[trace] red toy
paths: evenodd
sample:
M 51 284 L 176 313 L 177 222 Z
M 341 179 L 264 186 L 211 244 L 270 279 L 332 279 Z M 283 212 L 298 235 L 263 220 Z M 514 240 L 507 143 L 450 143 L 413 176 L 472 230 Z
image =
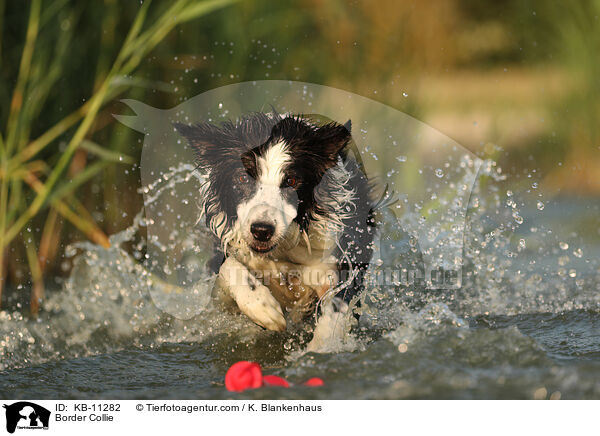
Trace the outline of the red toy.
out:
M 313 377 L 305 382 L 304 385 L 314 387 L 323 386 L 324 384 L 323 380 L 322 379 L 317 377 Z
M 269 386 L 279 386 L 287 388 L 291 387 L 290 386 L 290 384 L 284 379 L 280 377 L 273 375 L 266 375 L 264 376 L 263 377 L 263 381 L 264 385 Z
M 228 390 L 240 392 L 247 389 L 257 388 L 263 386 L 263 380 L 261 368 L 257 363 L 245 361 L 240 361 L 230 367 L 225 377 L 225 385 Z
M 225 385 L 228 391 L 240 392 L 244 390 L 258 388 L 264 386 L 275 386 L 289 388 L 290 384 L 283 378 L 273 375 L 267 375 L 263 376 L 261 368 L 258 363 L 245 361 L 241 361 L 232 365 L 227 372 L 225 378 Z M 304 385 L 313 387 L 324 386 L 323 380 L 317 377 L 314 377 L 305 382 Z

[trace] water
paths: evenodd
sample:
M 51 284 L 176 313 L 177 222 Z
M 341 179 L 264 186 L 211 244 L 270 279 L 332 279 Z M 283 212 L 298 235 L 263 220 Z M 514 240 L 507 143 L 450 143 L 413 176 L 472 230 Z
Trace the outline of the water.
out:
M 382 398 L 518 398 L 600 398 L 600 244 L 598 199 L 545 199 L 542 212 L 537 198 L 520 200 L 499 179 L 476 188 L 470 202 L 464 251 L 463 287 L 451 291 L 426 291 L 409 285 L 367 289 L 361 325 L 356 333 L 324 338 L 314 352 L 306 352 L 306 340 L 300 331 L 283 334 L 263 331 L 242 317 L 222 313 L 208 303 L 200 314 L 183 321 L 156 307 L 148 289 L 161 286 L 140 263 L 146 244 L 138 237 L 145 224 L 140 216 L 131 228 L 112 237 L 110 250 L 84 242 L 72 250 L 74 269 L 62 288 L 50 292 L 39 318 L 30 320 L 17 311 L 0 311 L 0 398 L 114 398 L 131 399 L 168 398 L 177 399 L 272 398 L 359 399 Z M 226 369 L 237 360 L 260 361 L 265 373 L 283 376 L 296 386 L 290 389 L 268 388 L 234 394 L 225 390 L 223 383 Z M 326 382 L 324 388 L 301 387 L 301 382 L 318 375 Z M 393 247 L 405 246 L 391 238 Z
M 455 321 L 419 313 L 404 327 L 351 352 L 308 354 L 290 361 L 283 356 L 267 357 L 270 348 L 264 343 L 267 339 L 255 339 L 239 347 L 231 338 L 221 337 L 201 342 L 167 342 L 142 345 L 111 346 L 116 350 L 83 357 L 74 357 L 3 371 L 0 383 L 2 398 L 170 398 L 174 399 L 285 398 L 345 399 L 350 398 L 550 398 L 598 398 L 600 393 L 600 341 L 596 332 L 600 326 L 596 312 L 573 311 L 560 314 L 534 314 L 505 317 L 484 316 L 470 320 L 468 324 L 457 325 Z M 321 376 L 327 382 L 323 388 L 294 387 L 288 390 L 272 388 L 233 394 L 224 390 L 223 377 L 229 364 L 236 360 L 249 357 L 263 362 L 267 373 L 281 375 L 296 384 L 313 376 Z M 396 344 L 409 344 L 401 348 Z

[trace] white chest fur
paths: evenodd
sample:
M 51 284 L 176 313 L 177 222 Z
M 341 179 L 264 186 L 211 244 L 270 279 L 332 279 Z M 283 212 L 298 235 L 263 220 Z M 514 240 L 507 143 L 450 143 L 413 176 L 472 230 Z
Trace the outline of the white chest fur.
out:
M 332 254 L 336 246 L 336 235 L 313 230 L 306 235 L 301 235 L 296 224 L 290 227 L 285 240 L 268 256 L 261 256 L 239 246 L 233 249 L 231 254 L 250 271 L 253 276 L 267 287 L 275 298 L 293 319 L 300 319 L 312 306 L 314 301 L 322 296 L 338 283 L 337 261 Z

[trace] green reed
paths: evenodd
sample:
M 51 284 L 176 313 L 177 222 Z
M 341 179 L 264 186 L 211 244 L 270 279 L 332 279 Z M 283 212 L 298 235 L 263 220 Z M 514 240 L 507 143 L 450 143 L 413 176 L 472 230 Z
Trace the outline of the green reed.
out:
M 89 239 L 103 246 L 109 246 L 109 240 L 75 194 L 77 189 L 110 166 L 120 163 L 131 164 L 134 158 L 94 143 L 90 138 L 102 110 L 117 97 L 138 84 L 131 77 L 147 55 L 179 24 L 196 19 L 236 1 L 234 0 L 208 0 L 204 1 L 176 0 L 149 16 L 151 1 L 142 2 L 116 55 L 111 60 L 108 50 L 101 50 L 92 93 L 81 106 L 35 137 L 30 134 L 41 121 L 43 107 L 70 61 L 70 52 L 76 37 L 73 28 L 64 24 L 82 14 L 81 5 L 67 0 L 47 1 L 31 0 L 25 38 L 16 80 L 12 89 L 6 123 L 0 135 L 0 298 L 5 284 L 7 256 L 21 245 L 25 252 L 32 280 L 31 311 L 36 314 L 44 291 L 43 280 L 44 266 L 52 243 L 58 242 L 52 236 L 57 230 L 57 215 L 69 222 Z M 117 2 L 106 1 L 104 24 L 109 25 L 120 12 Z M 95 157 L 92 164 L 74 162 L 74 156 L 80 149 Z M 31 227 L 32 220 L 44 213 L 44 222 L 39 240 Z M 47 160 L 40 156 L 47 149 L 52 149 L 51 158 Z M 49 39 L 53 39 L 52 53 L 44 43 Z M 66 137 L 66 142 L 62 147 L 58 142 Z M 52 27 L 63 25 L 58 33 Z M 0 21 L 0 36 L 5 23 Z M 2 0 L 0 12 L 7 7 Z

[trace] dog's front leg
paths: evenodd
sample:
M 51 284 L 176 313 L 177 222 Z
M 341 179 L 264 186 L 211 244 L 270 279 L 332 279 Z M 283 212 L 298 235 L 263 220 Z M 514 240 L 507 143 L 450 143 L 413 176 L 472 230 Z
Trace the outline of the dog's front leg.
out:
M 241 311 L 257 324 L 267 329 L 277 331 L 283 331 L 286 327 L 286 322 L 280 305 L 271 293 L 269 289 L 257 280 L 248 270 L 245 266 L 233 257 L 228 257 L 222 265 L 219 271 L 219 278 L 221 285 L 231 296 Z

